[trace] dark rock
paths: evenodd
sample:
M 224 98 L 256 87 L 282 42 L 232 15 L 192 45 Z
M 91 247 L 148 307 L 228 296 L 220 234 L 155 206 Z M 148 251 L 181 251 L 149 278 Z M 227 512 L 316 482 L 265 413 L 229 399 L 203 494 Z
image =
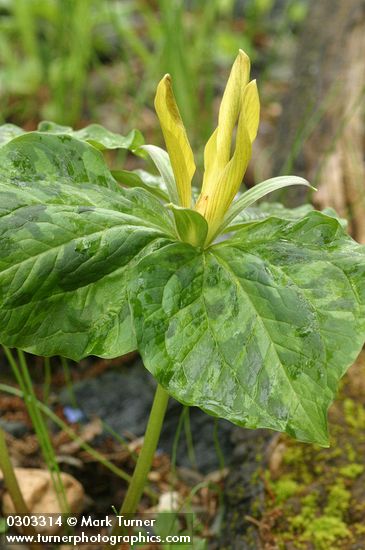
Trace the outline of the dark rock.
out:
M 123 368 L 119 370 L 111 370 L 107 371 L 97 378 L 90 378 L 74 384 L 73 388 L 78 406 L 88 418 L 99 417 L 120 435 L 131 433 L 139 436 L 143 434 L 148 414 L 153 398 L 153 386 L 150 376 L 137 366 Z M 61 402 L 66 406 L 71 404 L 70 397 L 66 388 L 60 395 Z
M 20 438 L 24 436 L 28 431 L 28 427 L 23 423 L 19 421 L 9 421 L 4 419 L 0 419 L 0 427 L 2 428 L 8 433 L 17 438 Z
M 109 370 L 97 378 L 86 379 L 73 385 L 78 406 L 89 419 L 95 416 L 99 417 L 117 433 L 122 436 L 132 433 L 141 437 L 144 433 L 155 391 L 155 381 L 139 361 L 131 367 L 126 367 L 116 370 Z M 194 453 L 198 470 L 205 474 L 220 467 L 218 455 L 214 439 L 218 440 L 220 449 L 228 465 L 233 448 L 231 440 L 231 433 L 234 426 L 229 422 L 213 418 L 197 408 L 189 408 L 189 419 Z M 159 445 L 159 449 L 171 454 L 180 417 L 183 411 L 183 406 L 171 398 L 169 404 Z M 190 469 L 194 467 L 189 457 L 186 433 L 183 425 L 177 449 L 177 465 L 186 467 Z M 66 406 L 72 404 L 66 388 L 60 395 L 61 403 Z M 213 436 L 216 429 L 216 438 Z
M 226 480 L 224 491 L 225 509 L 225 514 L 221 537 L 221 550 L 229 549 L 240 550 L 260 550 L 262 546 L 260 542 L 257 528 L 248 520 L 246 516 L 255 516 L 262 506 L 264 499 L 264 487 L 261 475 L 261 470 L 264 466 L 264 458 L 270 441 L 274 433 L 267 430 L 247 430 L 239 428 L 235 428 L 232 433 L 232 439 L 235 444 L 230 471 Z

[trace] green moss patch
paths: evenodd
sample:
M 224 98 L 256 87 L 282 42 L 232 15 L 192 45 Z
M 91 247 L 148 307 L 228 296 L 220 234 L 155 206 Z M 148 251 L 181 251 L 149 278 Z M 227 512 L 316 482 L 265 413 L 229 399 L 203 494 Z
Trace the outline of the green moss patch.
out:
M 275 468 L 271 468 L 271 473 L 266 472 L 266 483 L 267 491 L 263 514 L 258 519 L 265 525 L 270 524 L 270 531 L 265 533 L 265 538 L 280 549 L 317 550 L 349 550 L 355 546 L 365 548 L 365 530 L 364 526 L 365 508 L 365 392 L 355 389 L 365 385 L 357 384 L 353 377 L 365 377 L 365 353 L 351 370 L 343 385 L 340 398 L 330 412 L 331 448 L 325 449 L 316 446 L 297 443 L 283 435 L 278 442 L 284 450 L 279 465 L 275 462 Z

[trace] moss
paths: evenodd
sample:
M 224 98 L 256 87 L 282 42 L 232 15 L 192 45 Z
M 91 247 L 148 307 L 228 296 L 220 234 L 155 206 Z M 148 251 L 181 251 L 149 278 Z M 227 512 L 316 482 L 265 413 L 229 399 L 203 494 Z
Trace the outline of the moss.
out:
M 343 403 L 344 414 L 346 423 L 351 427 L 358 430 L 362 430 L 365 429 L 365 410 L 361 403 L 357 403 L 353 400 L 349 398 L 346 398 Z
M 327 495 L 326 504 L 322 511 L 319 501 L 319 494 L 315 492 L 309 493 L 301 499 L 301 512 L 294 517 L 288 518 L 289 528 L 289 532 L 283 532 L 279 535 L 281 540 L 292 539 L 294 534 L 297 544 L 310 541 L 316 550 L 327 550 L 330 548 L 341 548 L 341 546 L 336 546 L 336 542 L 340 541 L 351 536 L 351 533 L 346 524 L 344 518 L 349 509 L 351 494 L 345 487 L 343 480 L 341 480 L 331 487 Z M 298 491 L 298 484 L 289 479 L 285 479 L 282 485 L 282 497 L 286 490 Z M 276 481 L 276 491 L 281 485 Z
M 302 500 L 302 507 L 301 512 L 290 520 L 291 529 L 298 535 L 296 540 L 303 541 L 309 541 L 313 543 L 316 550 L 327 550 L 330 548 L 336 548 L 335 543 L 340 540 L 350 537 L 351 533 L 343 520 L 344 516 L 348 509 L 351 495 L 344 486 L 342 481 L 331 488 L 328 494 L 327 503 L 322 514 L 318 516 L 319 511 L 318 500 L 318 495 L 315 493 L 308 494 Z
M 331 459 L 333 459 L 341 457 L 343 451 L 342 450 L 342 449 L 337 447 L 337 448 L 332 449 L 332 451 L 329 456 L 330 456 Z
M 314 465 L 313 469 L 314 473 L 318 476 L 324 473 L 325 469 L 325 466 L 323 464 L 319 463 L 319 464 Z
M 289 498 L 297 493 L 300 486 L 297 482 L 287 477 L 277 480 L 273 485 L 273 490 L 275 494 L 276 499 L 279 504 L 285 501 Z
M 281 466 L 281 478 L 268 484 L 272 489 L 277 499 L 267 499 L 263 508 L 272 512 L 279 505 L 282 515 L 276 521 L 271 531 L 278 549 L 293 548 L 297 549 L 330 550 L 351 549 L 355 542 L 365 549 L 365 528 L 363 520 L 365 511 L 365 493 L 356 480 L 365 474 L 365 465 L 363 461 L 365 449 L 365 399 L 354 400 L 351 396 L 342 395 L 342 400 L 330 415 L 331 429 L 331 448 L 324 449 L 311 445 L 305 445 L 285 440 L 286 449 Z
M 365 502 L 364 500 L 362 501 L 354 501 L 352 502 L 351 511 L 351 515 L 356 517 L 365 518 Z
M 309 485 L 313 480 L 313 474 L 307 466 L 310 449 L 301 444 L 296 445 L 288 446 L 283 458 L 283 464 L 290 467 L 293 471 L 293 475 L 303 483 Z
M 344 486 L 343 482 L 340 481 L 335 485 L 331 488 L 328 495 L 327 504 L 324 510 L 325 516 L 332 517 L 336 517 L 342 519 L 349 508 L 350 498 L 351 500 L 351 494 Z
M 295 465 L 302 462 L 303 460 L 303 451 L 302 447 L 298 445 L 299 446 L 294 446 L 288 447 L 285 453 L 283 458 L 283 462 L 288 465 Z
M 365 535 L 365 525 L 361 523 L 356 523 L 353 528 L 357 536 L 358 535 Z
M 314 511 L 316 509 L 318 500 L 318 494 L 315 492 L 314 492 L 306 495 L 302 500 L 302 505 L 307 508 Z
M 339 469 L 339 473 L 343 476 L 351 479 L 355 479 L 361 475 L 364 471 L 364 466 L 361 464 L 356 463 L 352 463 L 347 465 L 340 468 Z
M 354 448 L 351 444 L 347 442 L 345 446 L 346 456 L 347 459 L 349 463 L 352 463 L 356 461 L 357 455 L 357 454 Z
M 308 526 L 303 536 L 303 538 L 313 543 L 316 550 L 327 550 L 330 548 L 342 548 L 334 544 L 341 539 L 350 538 L 351 533 L 344 522 L 339 518 L 331 516 L 321 516 L 321 517 L 314 519 Z
M 311 522 L 314 518 L 317 510 L 317 506 L 318 496 L 316 493 L 311 493 L 302 498 L 302 505 L 300 514 L 297 515 L 290 519 L 291 526 L 295 531 L 299 532 L 305 530 L 309 522 Z

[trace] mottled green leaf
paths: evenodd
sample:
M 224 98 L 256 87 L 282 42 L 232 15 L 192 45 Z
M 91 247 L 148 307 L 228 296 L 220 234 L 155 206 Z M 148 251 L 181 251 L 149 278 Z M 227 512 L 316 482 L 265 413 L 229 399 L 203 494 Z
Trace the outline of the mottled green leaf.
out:
M 247 427 L 265 427 L 287 432 L 301 440 L 328 444 L 326 413 L 336 391 L 339 380 L 360 350 L 365 340 L 365 248 L 348 237 L 333 213 L 306 212 L 261 206 L 265 219 L 257 219 L 257 209 L 250 209 L 252 220 L 237 218 L 234 236 L 205 250 L 177 240 L 176 226 L 181 236 L 193 221 L 191 211 L 174 209 L 174 217 L 147 187 L 123 188 L 113 177 L 99 151 L 84 141 L 64 133 L 33 132 L 15 137 L 0 148 L 0 343 L 44 355 L 58 354 L 77 359 L 92 354 L 104 357 L 114 357 L 136 348 L 140 350 L 146 366 L 159 382 L 178 400 Z M 204 223 L 199 217 L 200 232 L 204 232 Z
M 82 141 L 86 141 L 95 147 L 100 150 L 125 149 L 133 151 L 143 145 L 144 141 L 143 136 L 139 130 L 132 130 L 125 136 L 112 132 L 109 130 L 98 124 L 92 124 L 79 130 L 73 130 L 71 127 L 59 125 L 55 123 L 47 121 L 42 121 L 38 126 L 38 131 L 56 134 L 67 134 Z
M 1 155 L 0 174 L 2 182 L 7 181 L 20 187 L 24 187 L 31 182 L 35 185 L 43 181 L 49 182 L 51 181 L 73 185 L 81 183 L 89 183 L 116 190 L 118 186 L 111 174 L 101 154 L 92 147 L 67 135 L 49 135 L 38 132 L 30 132 L 15 138 L 2 147 L 0 151 Z
M 336 392 L 339 380 L 360 351 L 365 339 L 365 249 L 346 235 L 337 220 L 314 211 L 298 222 L 271 218 L 245 226 L 232 239 L 211 247 L 203 253 L 189 245 L 180 243 L 169 244 L 140 260 L 131 299 L 138 346 L 146 366 L 171 395 L 183 403 L 200 407 L 210 413 L 250 428 L 265 427 L 286 432 L 301 440 L 328 445 L 326 412 Z
M 340 217 L 338 213 L 331 207 L 327 207 L 322 210 L 322 213 L 330 217 L 332 217 L 338 220 L 338 221 L 345 230 L 348 226 L 348 220 L 345 218 Z
M 43 355 L 59 354 L 76 359 L 91 354 L 107 357 L 114 357 L 135 349 L 136 345 L 127 296 L 127 287 L 131 269 L 141 254 L 146 254 L 172 235 L 173 227 L 169 216 L 152 195 L 142 189 L 123 190 L 113 179 L 99 152 L 89 145 L 71 137 L 31 133 L 14 140 L 0 149 L 0 343 Z
M 113 170 L 112 174 L 115 179 L 124 186 L 130 187 L 132 188 L 139 187 L 147 190 L 164 201 L 164 202 L 168 202 L 169 198 L 166 187 L 161 177 L 153 175 L 143 170 L 136 170 L 132 171 L 122 170 Z

